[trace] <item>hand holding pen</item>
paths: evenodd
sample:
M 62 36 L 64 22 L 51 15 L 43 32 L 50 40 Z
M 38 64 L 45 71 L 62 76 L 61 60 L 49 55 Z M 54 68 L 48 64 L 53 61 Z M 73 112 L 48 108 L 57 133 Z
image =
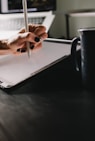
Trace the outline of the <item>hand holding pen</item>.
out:
M 27 9 L 27 0 L 23 0 L 23 10 L 24 14 L 25 28 L 25 32 L 29 32 L 28 22 Z M 30 50 L 30 43 L 28 41 L 26 44 L 28 56 L 30 58 L 31 53 Z M 40 38 L 36 37 L 35 36 L 35 41 L 38 42 L 40 41 Z M 33 50 L 33 46 L 32 44 L 32 48 Z
M 27 0 L 23 0 L 23 10 L 24 14 L 25 28 L 25 32 L 29 32 L 28 21 L 27 8 Z M 30 47 L 30 43 L 28 41 L 26 44 L 28 56 L 29 58 L 31 54 L 30 48 L 34 49 L 32 48 L 34 47 L 33 43 L 31 47 Z M 36 42 L 40 42 L 44 40 L 43 39 L 40 35 L 40 37 L 35 37 L 34 41 Z M 36 30 L 35 33 L 37 32 Z
M 42 47 L 42 41 L 46 39 L 48 36 L 47 32 L 46 34 L 46 30 L 45 26 L 34 24 L 28 24 L 28 21 L 26 12 L 24 13 L 26 14 L 25 17 L 26 17 L 25 20 L 25 28 L 22 28 L 16 35 L 12 36 L 9 38 L 4 40 L 0 40 L 0 55 L 11 54 L 19 54 L 23 53 L 27 51 L 29 58 L 30 56 L 30 51 L 37 48 Z M 28 46 L 27 44 L 28 42 Z
M 23 43 L 23 47 L 21 47 L 21 50 L 26 50 L 22 52 L 25 52 L 27 51 L 26 44 L 27 40 L 30 44 L 30 51 L 34 50 L 32 49 L 37 49 L 42 47 L 42 41 L 44 41 L 48 36 L 48 34 L 46 32 L 46 27 L 42 25 L 32 24 L 28 24 L 29 32 L 26 32 L 25 34 L 25 28 L 22 28 L 19 32 L 18 34 L 21 36 L 22 36 L 23 40 L 22 39 Z
M 18 33 L 13 36 L 12 36 L 9 38 L 4 40 L 0 40 L 0 55 L 11 54 L 19 55 L 20 54 L 25 53 L 27 52 L 26 43 L 29 42 L 30 44 L 30 51 L 41 48 L 42 46 L 42 41 L 46 39 L 48 36 L 48 34 L 46 32 L 46 27 L 42 25 L 32 24 L 28 24 L 28 26 L 29 32 L 25 32 L 25 28 L 23 27 Z

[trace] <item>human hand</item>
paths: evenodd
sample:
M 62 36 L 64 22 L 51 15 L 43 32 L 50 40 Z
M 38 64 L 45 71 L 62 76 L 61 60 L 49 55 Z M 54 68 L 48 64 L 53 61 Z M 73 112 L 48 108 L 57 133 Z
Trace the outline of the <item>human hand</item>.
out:
M 7 45 L 6 49 L 8 49 L 7 53 L 8 52 L 14 54 L 20 54 L 27 51 L 26 44 L 28 41 L 30 44 L 30 48 L 31 50 L 42 47 L 42 41 L 46 39 L 48 36 L 47 32 L 46 34 L 46 30 L 45 26 L 33 24 L 29 24 L 28 27 L 29 25 L 29 32 L 25 32 L 25 28 L 23 28 L 15 35 L 6 40 L 6 42 L 5 42 Z

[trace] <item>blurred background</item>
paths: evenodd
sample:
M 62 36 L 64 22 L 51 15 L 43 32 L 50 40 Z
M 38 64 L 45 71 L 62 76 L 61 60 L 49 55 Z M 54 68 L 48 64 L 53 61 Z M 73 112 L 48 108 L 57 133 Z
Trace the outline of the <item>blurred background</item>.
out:
M 49 37 L 54 38 L 68 39 L 72 39 L 74 36 L 78 36 L 78 31 L 76 31 L 80 28 L 91 27 L 95 27 L 95 0 L 27 0 L 29 22 L 33 23 L 37 23 L 46 25 L 48 33 L 49 33 Z M 11 0 L 0 0 L 0 30 L 19 30 L 24 24 L 23 13 L 22 0 L 15 0 L 17 1 Z M 73 13 L 76 15 L 71 15 Z M 80 13 L 80 15 L 77 14 Z

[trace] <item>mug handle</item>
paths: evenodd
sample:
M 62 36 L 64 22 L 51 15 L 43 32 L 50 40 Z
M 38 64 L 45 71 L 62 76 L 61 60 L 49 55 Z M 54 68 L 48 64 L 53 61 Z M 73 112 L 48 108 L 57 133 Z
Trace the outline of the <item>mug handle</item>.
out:
M 78 41 L 80 41 L 80 37 L 76 37 L 74 38 L 73 39 L 71 45 L 71 55 L 74 68 L 76 71 L 80 71 L 80 69 L 77 56 L 77 49 Z

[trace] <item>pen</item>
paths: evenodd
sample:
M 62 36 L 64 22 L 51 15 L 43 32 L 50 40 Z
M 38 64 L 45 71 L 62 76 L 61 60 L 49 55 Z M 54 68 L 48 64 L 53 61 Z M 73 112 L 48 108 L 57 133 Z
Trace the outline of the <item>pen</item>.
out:
M 27 9 L 27 0 L 23 0 L 23 7 L 24 17 L 25 27 L 25 31 L 28 32 L 29 31 L 28 26 L 28 22 Z M 26 43 L 28 57 L 30 58 L 31 51 L 30 50 L 30 43 L 28 41 L 27 44 Z

